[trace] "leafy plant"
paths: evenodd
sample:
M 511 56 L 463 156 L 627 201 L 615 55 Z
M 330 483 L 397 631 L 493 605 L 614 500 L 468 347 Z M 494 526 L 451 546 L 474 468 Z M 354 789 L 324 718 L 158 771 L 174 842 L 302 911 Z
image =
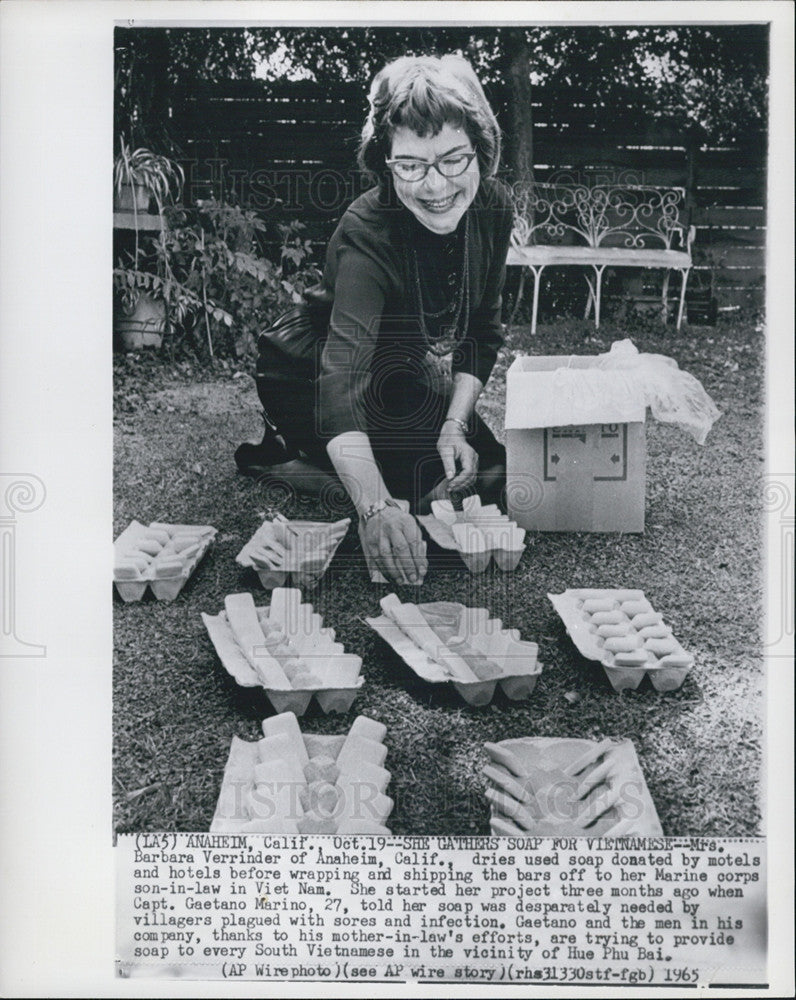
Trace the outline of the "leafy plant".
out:
M 179 197 L 184 183 L 184 173 L 181 166 L 174 160 L 145 148 L 130 149 L 124 138 L 119 138 L 119 152 L 114 161 L 114 191 L 119 196 L 125 185 L 144 187 L 154 199 L 160 213 L 173 194 L 175 199 Z
M 181 166 L 174 160 L 143 147 L 132 150 L 121 135 L 119 141 L 119 151 L 114 161 L 113 176 L 114 192 L 118 199 L 126 184 L 135 191 L 136 187 L 144 188 L 157 203 L 158 213 L 162 216 L 165 205 L 172 197 L 179 198 L 184 182 L 184 173 Z M 135 241 L 132 267 L 128 267 L 124 276 L 114 274 L 114 285 L 122 291 L 122 307 L 131 314 L 142 290 L 152 294 L 157 290 L 151 286 L 160 277 L 149 269 L 139 269 L 140 247 L 137 200 L 133 192 L 132 205 Z
M 282 240 L 278 264 L 264 256 L 267 227 L 255 212 L 211 199 L 189 209 L 167 208 L 165 228 L 155 237 L 149 239 L 142 259 L 119 264 L 114 271 L 114 284 L 125 308 L 130 309 L 143 291 L 165 302 L 166 320 L 173 347 L 186 340 L 213 358 L 219 353 L 239 356 L 252 350 L 259 332 L 281 312 L 300 300 L 305 287 L 318 280 L 318 273 L 306 263 L 311 251 L 310 243 L 300 237 L 301 222 L 279 227 Z
M 293 305 L 302 301 L 303 292 L 312 284 L 316 284 L 320 279 L 320 272 L 312 265 L 308 263 L 312 253 L 312 246 L 310 241 L 301 237 L 301 231 L 306 227 L 296 219 L 286 224 L 279 224 L 278 228 L 282 238 L 281 255 L 280 259 L 282 274 L 281 284 L 286 296 Z

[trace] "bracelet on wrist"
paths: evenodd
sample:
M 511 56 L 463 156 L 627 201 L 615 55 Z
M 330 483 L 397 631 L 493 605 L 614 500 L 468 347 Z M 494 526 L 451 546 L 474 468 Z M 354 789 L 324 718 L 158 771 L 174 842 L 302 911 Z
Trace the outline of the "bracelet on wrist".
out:
M 447 416 L 443 422 L 443 424 L 447 422 L 452 422 L 459 426 L 462 431 L 466 434 L 470 431 L 469 430 L 467 422 L 455 417 Z
M 375 515 L 383 510 L 387 507 L 394 507 L 400 509 L 399 505 L 393 498 L 387 498 L 373 502 L 361 515 L 361 523 L 364 525 Z

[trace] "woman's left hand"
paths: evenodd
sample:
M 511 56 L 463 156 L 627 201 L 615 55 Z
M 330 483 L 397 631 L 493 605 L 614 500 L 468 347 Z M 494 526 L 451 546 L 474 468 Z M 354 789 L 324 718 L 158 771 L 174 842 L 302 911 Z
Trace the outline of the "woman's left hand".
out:
M 452 422 L 446 422 L 443 426 L 437 444 L 437 449 L 441 459 L 446 477 L 448 490 L 454 490 L 461 491 L 475 484 L 478 470 L 478 456 L 475 450 L 468 444 L 463 430 Z

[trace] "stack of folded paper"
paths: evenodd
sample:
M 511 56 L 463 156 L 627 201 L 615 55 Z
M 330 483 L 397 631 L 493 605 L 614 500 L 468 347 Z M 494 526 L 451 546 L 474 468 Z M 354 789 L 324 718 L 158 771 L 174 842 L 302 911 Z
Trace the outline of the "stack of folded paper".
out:
M 266 519 L 235 559 L 241 566 L 253 568 L 257 573 L 263 587 L 267 589 L 283 586 L 289 582 L 301 586 L 311 586 L 325 573 L 351 521 L 347 518 L 334 523 L 303 521 L 291 521 L 278 514 L 272 521 Z
M 458 551 L 467 568 L 474 573 L 484 572 L 492 558 L 501 570 L 514 570 L 520 561 L 525 545 L 525 531 L 503 514 L 495 504 L 482 506 L 478 495 L 463 498 L 461 510 L 455 510 L 450 500 L 436 500 L 431 502 L 432 514 L 418 517 L 435 542 L 443 548 Z
M 484 772 L 489 782 L 486 796 L 492 807 L 491 832 L 495 835 L 559 835 L 592 837 L 659 836 L 662 830 L 632 743 L 628 740 L 595 742 L 581 739 L 524 738 L 484 744 L 492 763 Z
M 387 751 L 383 741 L 387 731 L 385 725 L 363 716 L 357 717 L 346 736 L 302 736 L 295 714 L 287 712 L 265 720 L 262 725 L 264 737 L 255 743 L 233 737 L 211 832 L 269 833 L 386 834 L 390 832 L 385 825 L 394 803 L 384 792 L 392 775 L 383 767 Z
M 601 662 L 614 690 L 636 689 L 647 675 L 657 690 L 664 691 L 678 689 L 693 666 L 694 658 L 686 652 L 640 590 L 610 589 L 576 589 L 548 597 L 561 617 L 571 638 L 583 656 Z
M 225 599 L 225 611 L 216 616 L 201 615 L 218 655 L 225 668 L 242 686 L 263 688 L 277 711 L 290 711 L 302 716 L 314 695 L 323 712 L 345 712 L 350 708 L 362 683 L 360 657 L 346 653 L 342 644 L 336 642 L 334 630 L 323 627 L 321 616 L 313 611 L 313 605 L 301 602 L 301 591 L 295 588 L 274 588 L 269 606 L 256 608 L 251 593 L 231 595 Z
M 491 701 L 498 683 L 509 698 L 518 699 L 531 695 L 543 666 L 537 662 L 538 644 L 521 640 L 517 630 L 503 628 L 501 619 L 491 619 L 486 608 L 470 608 L 456 602 L 436 602 L 417 605 L 401 602 L 394 593 L 380 600 L 383 616 L 365 619 L 418 675 L 430 682 L 450 682 L 470 705 L 484 705 Z
M 126 602 L 140 601 L 149 586 L 156 599 L 167 601 L 175 599 L 216 536 L 216 529 L 210 526 L 180 525 L 153 522 L 147 527 L 135 520 L 119 535 L 114 544 L 114 582 L 120 597 Z

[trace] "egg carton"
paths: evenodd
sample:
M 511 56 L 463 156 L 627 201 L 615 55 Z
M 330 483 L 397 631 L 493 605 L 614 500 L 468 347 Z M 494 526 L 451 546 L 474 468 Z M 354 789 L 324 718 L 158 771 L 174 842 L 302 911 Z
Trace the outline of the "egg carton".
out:
M 430 682 L 450 682 L 468 704 L 479 706 L 490 703 L 499 684 L 509 699 L 517 700 L 528 697 L 532 692 L 543 668 L 537 660 L 537 643 L 521 640 L 518 630 L 503 628 L 502 620 L 490 618 L 486 608 L 470 608 L 456 602 L 435 602 L 417 605 L 401 603 L 394 593 L 380 600 L 383 616 L 365 619 L 420 678 Z
M 486 570 L 491 560 L 503 571 L 514 571 L 521 559 L 525 546 L 525 532 L 494 504 L 483 506 L 477 494 L 463 498 L 461 511 L 455 510 L 450 500 L 436 500 L 431 502 L 432 514 L 417 517 L 434 541 L 443 548 L 458 551 L 468 570 L 473 573 L 480 573 Z
M 255 569 L 264 589 L 271 589 L 291 583 L 298 586 L 313 586 L 326 571 L 351 522 L 349 518 L 333 523 L 297 520 L 291 521 L 278 514 L 273 520 L 266 520 L 242 549 L 236 558 L 236 562 L 243 567 Z
M 176 598 L 214 539 L 217 532 L 212 526 L 182 525 L 153 522 L 147 527 L 134 519 L 114 542 L 114 584 L 121 599 L 126 602 L 141 601 L 148 586 L 157 600 L 171 601 Z
M 595 741 L 583 739 L 539 738 L 514 739 L 485 744 L 485 749 L 492 762 L 484 771 L 489 783 L 486 796 L 491 806 L 490 830 L 493 835 L 582 836 L 587 837 L 662 836 L 662 829 L 632 742 L 628 739 Z
M 385 823 L 395 803 L 384 793 L 392 774 L 384 768 L 387 750 L 383 742 L 387 730 L 384 725 L 365 716 L 358 716 L 345 736 L 302 735 L 295 714 L 287 712 L 262 721 L 263 739 L 252 742 L 233 737 L 216 809 L 210 829 L 210 833 L 249 833 L 371 835 L 391 833 Z
M 225 597 L 225 610 L 216 616 L 201 615 L 221 663 L 242 687 L 262 687 L 276 711 L 303 715 L 314 695 L 323 712 L 347 712 L 364 680 L 361 676 L 361 657 L 346 653 L 342 644 L 335 641 L 334 629 L 323 627 L 321 616 L 313 611 L 312 605 L 301 601 L 301 590 L 294 588 L 275 588 L 272 592 L 270 605 L 256 608 L 251 593 L 236 594 Z
M 657 691 L 666 691 L 678 689 L 693 666 L 694 658 L 684 650 L 673 636 L 671 628 L 663 623 L 662 616 L 655 611 L 640 590 L 624 589 L 574 589 L 558 595 L 548 594 L 549 599 L 562 619 L 571 638 L 583 656 L 601 662 L 613 688 L 618 691 L 638 688 L 646 674 Z

